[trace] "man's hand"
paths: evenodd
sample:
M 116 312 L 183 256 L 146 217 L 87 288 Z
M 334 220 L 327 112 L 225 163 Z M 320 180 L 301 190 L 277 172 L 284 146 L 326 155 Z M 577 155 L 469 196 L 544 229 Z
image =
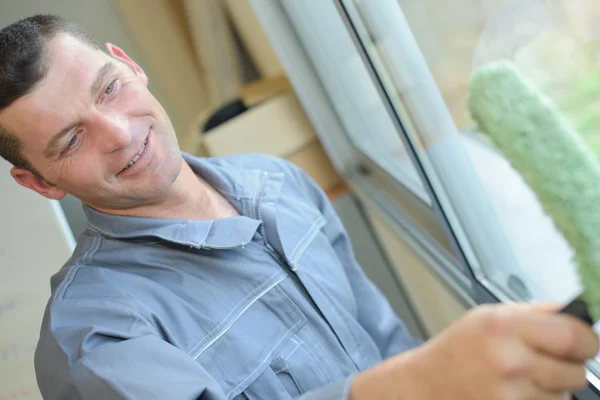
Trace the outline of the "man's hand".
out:
M 555 313 L 561 307 L 557 305 L 530 305 L 502 304 L 484 306 L 474 309 L 443 332 L 420 348 L 397 356 L 357 376 L 354 381 L 351 390 L 351 400 L 424 399 L 472 400 L 563 400 L 566 392 L 580 389 L 586 385 L 584 361 L 597 355 L 600 341 L 591 328 L 573 317 Z

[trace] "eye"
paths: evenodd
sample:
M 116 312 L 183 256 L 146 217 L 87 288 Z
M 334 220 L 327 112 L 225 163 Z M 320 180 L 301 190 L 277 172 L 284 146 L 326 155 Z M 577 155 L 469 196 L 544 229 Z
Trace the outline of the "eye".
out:
M 99 101 L 103 101 L 111 98 L 115 96 L 119 93 L 121 86 L 121 82 L 120 82 L 118 77 L 116 77 L 106 86 L 100 97 Z
M 70 149 L 77 143 L 78 137 L 77 135 L 74 135 L 69 142 L 66 147 L 66 150 L 68 150 Z
M 115 79 L 106 87 L 103 94 L 106 96 L 112 94 L 115 89 L 116 79 Z
M 78 143 L 79 142 L 80 130 L 77 130 L 73 135 L 69 140 L 69 141 L 61 152 L 61 156 L 65 155 L 67 153 L 75 147 Z

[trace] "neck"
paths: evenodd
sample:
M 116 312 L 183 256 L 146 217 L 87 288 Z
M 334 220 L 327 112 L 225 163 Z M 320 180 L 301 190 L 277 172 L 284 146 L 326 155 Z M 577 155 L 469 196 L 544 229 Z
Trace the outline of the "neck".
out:
M 196 175 L 187 163 L 183 160 L 181 171 L 179 175 L 165 196 L 156 202 L 142 205 L 135 207 L 126 209 L 110 210 L 96 208 L 103 212 L 112 214 L 128 216 L 137 216 L 151 218 L 163 218 L 178 219 L 199 220 L 214 219 L 219 217 L 219 205 L 214 193 L 216 191 L 206 182 Z

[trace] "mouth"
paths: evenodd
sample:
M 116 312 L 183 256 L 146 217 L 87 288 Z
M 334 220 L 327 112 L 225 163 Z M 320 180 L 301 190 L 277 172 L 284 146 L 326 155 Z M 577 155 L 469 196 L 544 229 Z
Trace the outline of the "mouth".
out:
M 147 137 L 145 141 L 144 141 L 140 150 L 139 151 L 129 162 L 117 175 L 121 175 L 126 173 L 128 170 L 132 169 L 144 154 L 146 150 L 149 138 Z
M 138 153 L 128 164 L 123 170 L 123 171 L 128 169 L 136 163 L 139 159 L 143 153 L 146 147 L 147 142 L 147 138 L 143 143 L 142 147 Z

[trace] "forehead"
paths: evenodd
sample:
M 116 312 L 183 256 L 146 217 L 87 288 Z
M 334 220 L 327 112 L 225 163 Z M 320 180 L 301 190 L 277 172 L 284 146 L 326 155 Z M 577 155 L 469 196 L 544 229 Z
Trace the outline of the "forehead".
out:
M 35 90 L 30 93 L 24 100 L 39 100 L 47 105 L 49 99 L 58 95 L 64 97 L 70 94 L 78 95 L 85 94 L 89 91 L 89 86 L 99 70 L 108 58 L 104 53 L 70 36 L 62 35 L 49 42 L 47 56 L 48 69 L 45 77 Z
M 0 124 L 21 138 L 27 147 L 28 137 L 35 136 L 37 140 L 42 139 L 47 135 L 52 135 L 62 128 L 65 123 L 69 123 L 76 116 L 78 104 L 90 98 L 90 88 L 98 71 L 110 58 L 103 52 L 66 35 L 60 35 L 52 40 L 48 45 L 47 60 L 48 69 L 45 77 L 30 93 L 17 100 L 7 108 L 0 113 Z

